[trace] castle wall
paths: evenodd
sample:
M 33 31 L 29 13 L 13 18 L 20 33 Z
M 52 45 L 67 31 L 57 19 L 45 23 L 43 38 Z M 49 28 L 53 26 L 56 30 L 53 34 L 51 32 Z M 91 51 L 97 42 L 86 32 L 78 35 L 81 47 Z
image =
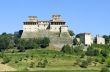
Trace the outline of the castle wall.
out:
M 38 25 L 23 25 L 23 31 L 26 32 L 34 32 L 38 31 Z
M 55 32 L 60 32 L 60 30 L 61 26 L 64 26 L 62 25 L 50 25 L 50 31 Z
M 61 26 L 61 32 L 68 32 L 68 27 L 66 26 Z
M 38 30 L 46 30 L 49 25 L 49 22 L 47 21 L 39 21 L 38 24 Z

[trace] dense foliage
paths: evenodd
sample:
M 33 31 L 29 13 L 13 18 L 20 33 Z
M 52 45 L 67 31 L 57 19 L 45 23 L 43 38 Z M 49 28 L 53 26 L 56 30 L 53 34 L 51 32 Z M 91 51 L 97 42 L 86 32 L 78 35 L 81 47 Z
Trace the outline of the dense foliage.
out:
M 15 35 L 11 34 L 4 33 L 0 35 L 0 51 L 4 51 L 6 49 L 12 48 L 10 49 L 15 48 L 16 48 L 21 52 L 27 50 L 25 49 L 29 49 L 42 48 L 47 48 L 45 47 L 49 46 L 50 41 L 49 38 L 46 37 L 42 38 L 37 38 L 33 39 L 35 38 L 31 39 L 22 39 L 20 38 L 22 31 L 21 30 L 19 35 L 18 33 L 13 34 Z

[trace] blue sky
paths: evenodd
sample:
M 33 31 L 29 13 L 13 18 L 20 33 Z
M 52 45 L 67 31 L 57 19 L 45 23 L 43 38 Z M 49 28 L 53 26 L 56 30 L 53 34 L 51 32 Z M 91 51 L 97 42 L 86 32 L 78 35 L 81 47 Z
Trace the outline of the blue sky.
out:
M 14 33 L 14 32 L 22 29 L 22 22 L 27 20 L 27 17 L 33 15 L 31 16 L 36 16 L 40 19 L 45 20 L 50 20 L 52 14 L 58 14 L 62 15 L 62 19 L 64 19 L 69 27 L 69 28 L 73 30 L 76 34 L 82 32 L 90 32 L 94 35 L 99 34 L 103 35 L 105 34 L 109 35 L 110 33 L 110 0 L 0 0 L 0 33 L 6 32 L 9 33 Z

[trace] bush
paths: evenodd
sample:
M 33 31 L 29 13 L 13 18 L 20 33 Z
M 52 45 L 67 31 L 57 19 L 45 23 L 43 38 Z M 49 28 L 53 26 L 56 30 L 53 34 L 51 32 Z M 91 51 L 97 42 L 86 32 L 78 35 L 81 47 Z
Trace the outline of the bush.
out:
M 18 60 L 15 60 L 15 63 L 18 63 Z
M 5 56 L 4 55 L 2 64 L 5 64 L 11 61 L 11 59 L 9 57 Z
M 99 53 L 101 53 L 103 57 L 107 57 L 108 55 L 106 50 L 101 50 L 101 52 Z
M 48 64 L 48 63 L 47 59 L 46 59 L 42 62 L 46 65 Z
M 110 61 L 108 62 L 107 63 L 107 67 L 110 67 Z
M 99 61 L 96 57 L 95 62 L 99 62 Z
M 83 53 L 82 53 L 80 58 L 84 58 L 85 54 Z
M 35 63 L 33 62 L 31 62 L 29 66 L 31 68 L 33 68 Z
M 19 61 L 22 61 L 22 57 L 21 58 L 20 56 Z
M 100 72 L 109 72 L 109 69 L 105 67 L 103 68 L 102 68 Z
M 82 64 L 81 62 L 80 67 L 85 68 L 87 68 L 88 64 L 88 62 L 86 61 L 82 61 Z
M 3 58 L 4 57 L 4 53 L 2 51 L 0 54 L 0 58 Z
M 42 62 L 38 62 L 37 68 L 38 67 L 42 67 Z
M 70 54 L 73 54 L 74 50 L 72 46 L 71 48 L 70 45 L 64 45 L 61 51 L 62 52 Z
M 82 45 L 78 46 L 75 46 L 74 49 L 74 54 L 79 55 L 84 54 L 85 56 L 84 50 L 83 52 L 84 46 Z
M 87 63 L 90 64 L 91 64 L 92 60 L 92 58 L 90 57 L 87 58 Z
M 77 58 L 73 66 L 78 65 L 79 65 L 81 61 L 78 57 L 78 60 Z
M 47 66 L 48 62 L 46 59 L 44 60 L 42 61 L 44 62 L 38 62 L 37 68 L 38 67 L 45 68 Z
M 98 56 L 99 54 L 99 50 L 95 49 L 91 47 L 89 47 L 86 52 L 86 55 L 89 56 Z
M 102 56 L 101 62 L 105 62 L 105 58 L 103 57 Z

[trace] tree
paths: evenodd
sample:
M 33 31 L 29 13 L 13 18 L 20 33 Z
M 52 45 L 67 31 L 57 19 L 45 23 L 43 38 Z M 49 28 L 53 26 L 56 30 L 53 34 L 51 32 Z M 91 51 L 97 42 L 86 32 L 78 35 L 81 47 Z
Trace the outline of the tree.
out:
M 68 30 L 68 31 L 70 35 L 70 36 L 74 36 L 75 35 L 73 31 L 72 30 Z
M 99 55 L 99 50 L 95 49 L 91 47 L 88 47 L 87 52 L 86 50 L 86 55 L 91 56 L 95 56 Z
M 73 45 L 80 45 L 81 43 L 80 38 L 77 38 L 73 39 Z
M 64 45 L 61 51 L 62 52 L 70 54 L 72 54 L 74 51 L 73 47 L 69 47 L 71 46 L 67 44 L 68 45 Z
M 78 46 L 74 47 L 74 53 L 78 55 L 81 55 L 83 52 L 84 47 L 82 46 Z
M 40 46 L 41 48 L 45 48 L 45 47 L 49 46 L 50 41 L 49 38 L 45 37 L 41 39 L 40 42 Z
M 1 35 L 0 36 L 0 51 L 7 49 L 11 41 L 11 38 L 8 34 L 4 33 Z
M 101 53 L 103 57 L 107 57 L 108 55 L 106 50 L 101 50 L 101 52 L 99 53 Z
M 18 50 L 20 51 L 18 52 L 24 52 L 26 47 L 26 40 L 24 39 L 19 39 L 17 45 L 16 45 Z

